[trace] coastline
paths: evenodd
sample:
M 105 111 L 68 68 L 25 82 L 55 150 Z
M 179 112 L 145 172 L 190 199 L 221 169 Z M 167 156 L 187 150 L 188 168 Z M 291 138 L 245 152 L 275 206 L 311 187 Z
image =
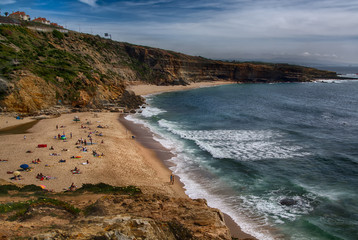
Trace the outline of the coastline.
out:
M 172 164 L 168 160 L 175 155 L 164 147 L 158 142 L 153 139 L 153 133 L 147 128 L 141 124 L 137 124 L 124 118 L 124 116 L 120 116 L 119 120 L 123 126 L 127 128 L 133 136 L 135 136 L 136 141 L 144 147 L 155 153 L 157 160 L 161 162 L 170 172 L 169 168 Z M 256 240 L 256 238 L 242 231 L 241 227 L 227 214 L 223 212 L 224 216 L 225 222 L 227 226 L 230 230 L 232 237 L 240 239 Z M 180 180 L 179 176 L 175 176 L 175 187 L 181 188 L 185 195 L 185 189 L 184 185 Z M 184 196 L 188 197 L 187 195 Z
M 135 136 L 136 141 L 144 147 L 151 150 L 155 153 L 158 160 L 169 169 L 172 164 L 168 160 L 174 156 L 169 150 L 164 147 L 158 142 L 154 140 L 153 134 L 149 129 L 144 126 L 125 119 L 124 117 L 121 117 L 119 121 L 125 127 Z M 139 84 L 131 86 L 129 89 L 136 93 L 134 94 L 141 95 L 147 95 L 158 94 L 166 92 L 184 91 L 186 90 L 204 87 L 210 87 L 222 85 L 232 84 L 237 82 L 220 81 L 216 82 L 207 82 L 193 83 L 187 86 L 158 86 L 146 84 Z M 241 227 L 227 214 L 223 212 L 226 225 L 227 225 L 230 230 L 232 237 L 240 239 L 247 239 L 258 240 L 255 237 L 242 231 Z M 184 184 L 179 180 L 181 179 L 176 175 L 176 182 L 179 182 L 180 186 L 185 194 L 185 189 Z
M 171 173 L 167 160 L 173 157 L 172 153 L 154 140 L 151 132 L 143 126 L 127 121 L 117 113 L 102 112 L 98 113 L 86 112 L 65 114 L 57 118 L 44 119 L 38 122 L 26 132 L 26 140 L 23 134 L 0 135 L 0 144 L 4 147 L 0 154 L 0 159 L 7 159 L 7 162 L 1 162 L 2 171 L 0 173 L 0 178 L 18 184 L 26 184 L 45 185 L 46 189 L 58 192 L 65 190 L 73 183 L 79 187 L 84 183 L 98 183 L 102 182 L 117 186 L 136 185 L 145 193 L 158 193 L 181 198 L 187 198 L 184 187 L 177 176 L 174 186 L 169 183 L 169 177 Z M 225 222 L 230 230 L 232 236 L 241 239 L 257 239 L 245 233 L 241 229 L 228 215 L 224 213 Z M 81 152 L 74 143 L 81 138 L 88 139 L 88 134 L 96 131 L 104 134 L 100 137 L 93 135 L 94 145 L 87 146 L 89 152 Z M 33 121 L 30 117 L 20 121 L 8 116 L 0 115 L 1 124 L 0 129 L 10 126 L 15 126 Z M 32 171 L 22 173 L 23 178 L 17 181 L 9 180 L 12 175 L 6 173 L 19 169 L 20 164 L 27 164 L 33 167 Z M 167 91 L 177 91 L 203 87 L 222 85 L 223 83 L 216 82 L 208 85 L 204 83 L 197 84 L 188 88 L 172 88 Z M 146 94 L 166 92 L 163 88 L 151 85 L 149 89 L 145 84 Z M 53 136 L 63 133 L 67 135 L 67 141 L 60 141 Z M 35 177 L 39 173 L 49 176 L 49 180 L 41 181 Z M 92 150 L 105 154 L 100 158 L 94 158 L 91 154 Z M 80 168 L 82 174 L 72 174 L 70 170 L 76 167 Z M 42 163 L 32 165 L 31 161 L 39 157 Z M 47 148 L 43 149 L 36 148 L 38 144 L 48 144 Z M 82 120 L 78 123 L 72 120 L 76 115 Z M 60 159 L 65 159 L 66 163 L 59 163 Z M 79 159 L 70 156 L 82 155 Z M 49 155 L 56 152 L 60 155 L 54 156 Z M 106 128 L 97 128 L 97 125 L 102 125 Z M 90 164 L 82 165 L 88 159 Z M 52 145 L 55 150 L 48 150 Z M 232 84 L 232 82 L 224 82 L 223 84 Z M 69 149 L 64 152 L 60 149 Z M 73 137 L 68 137 L 70 133 Z M 133 134 L 136 138 L 132 139 Z

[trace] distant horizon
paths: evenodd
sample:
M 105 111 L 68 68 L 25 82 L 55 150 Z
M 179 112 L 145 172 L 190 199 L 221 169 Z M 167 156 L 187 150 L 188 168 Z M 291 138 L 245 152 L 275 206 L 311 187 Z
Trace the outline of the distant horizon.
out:
M 343 2 L 336 0 L 292 0 L 288 2 L 283 0 L 224 0 L 219 2 L 212 0 L 101 0 L 64 0 L 60 1 L 50 0 L 43 2 L 35 0 L 1 0 L 0 7 L 2 16 L 7 12 L 25 11 L 32 19 L 42 17 L 59 24 L 70 30 L 102 36 L 106 33 L 110 34 L 113 40 L 175 51 L 181 53 L 213 59 L 222 59 L 246 61 L 278 62 L 303 65 L 337 65 L 341 66 L 358 65 L 358 52 L 356 24 L 358 20 L 358 2 L 354 0 L 348 0 Z

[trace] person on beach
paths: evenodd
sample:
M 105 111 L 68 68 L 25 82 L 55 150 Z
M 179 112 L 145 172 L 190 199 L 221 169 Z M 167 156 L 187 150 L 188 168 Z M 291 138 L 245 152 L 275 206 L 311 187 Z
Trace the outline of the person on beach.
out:
M 175 178 L 173 174 L 171 174 L 170 177 L 170 184 L 174 185 L 172 184 L 174 184 L 174 180 Z
M 24 135 L 24 139 L 25 141 L 27 137 L 25 136 L 27 135 Z
M 76 184 L 75 186 L 73 182 L 69 188 L 69 191 L 75 191 L 77 188 Z

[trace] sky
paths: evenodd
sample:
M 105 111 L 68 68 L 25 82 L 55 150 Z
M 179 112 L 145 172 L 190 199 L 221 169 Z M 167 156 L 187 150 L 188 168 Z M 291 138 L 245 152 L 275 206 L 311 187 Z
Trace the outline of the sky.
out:
M 72 30 L 103 36 L 108 32 L 114 40 L 176 51 L 192 55 L 225 60 L 281 62 L 294 63 L 306 65 L 351 65 L 358 66 L 358 0 L 132 0 L 0 0 L 1 16 L 6 12 L 19 11 L 24 11 L 33 19 L 37 17 L 44 17 L 65 27 Z

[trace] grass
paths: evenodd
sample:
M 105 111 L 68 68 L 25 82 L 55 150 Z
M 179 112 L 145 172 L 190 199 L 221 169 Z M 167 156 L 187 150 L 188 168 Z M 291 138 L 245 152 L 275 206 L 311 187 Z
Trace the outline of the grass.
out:
M 0 195 L 8 194 L 8 191 L 28 192 L 35 192 L 42 191 L 44 190 L 40 187 L 35 185 L 26 185 L 23 187 L 19 187 L 15 185 L 0 185 Z
M 19 202 L 0 204 L 0 213 L 3 214 L 15 211 L 16 213 L 8 218 L 9 221 L 14 221 L 25 216 L 25 215 L 31 207 L 44 206 L 50 206 L 60 208 L 66 211 L 75 216 L 79 214 L 81 210 L 77 208 L 66 202 L 65 202 L 55 199 L 45 197 L 41 197 L 36 200 L 31 200 Z
M 34 200 L 33 199 L 25 201 L 15 202 L 0 204 L 0 214 L 5 214 L 13 212 L 16 213 L 7 218 L 9 221 L 13 221 L 24 218 L 26 214 L 31 207 L 44 206 L 50 206 L 58 208 L 65 210 L 71 214 L 75 216 L 79 215 L 82 211 L 78 208 L 77 208 L 66 202 L 45 196 L 41 196 Z M 98 194 L 122 194 L 133 195 L 140 194 L 141 190 L 135 186 L 119 187 L 109 185 L 102 183 L 97 184 L 85 184 L 80 188 L 74 192 L 68 192 L 65 194 L 74 194 L 72 195 L 81 194 L 87 192 Z M 46 194 L 47 192 L 43 191 L 41 187 L 34 185 L 27 185 L 21 188 L 15 185 L 0 185 L 0 195 L 8 194 L 8 191 L 17 191 L 21 194 L 33 192 L 38 196 L 41 194 Z M 84 209 L 84 215 L 91 211 L 94 205 L 90 205 Z M 22 197 L 28 197 L 31 195 L 25 195 Z
M 138 188 L 134 186 L 120 187 L 113 186 L 103 183 L 100 183 L 96 184 L 83 184 L 83 186 L 77 190 L 75 191 L 78 193 L 88 192 L 101 194 L 106 193 L 104 194 L 116 193 L 133 195 L 142 193 L 140 192 L 142 191 Z

